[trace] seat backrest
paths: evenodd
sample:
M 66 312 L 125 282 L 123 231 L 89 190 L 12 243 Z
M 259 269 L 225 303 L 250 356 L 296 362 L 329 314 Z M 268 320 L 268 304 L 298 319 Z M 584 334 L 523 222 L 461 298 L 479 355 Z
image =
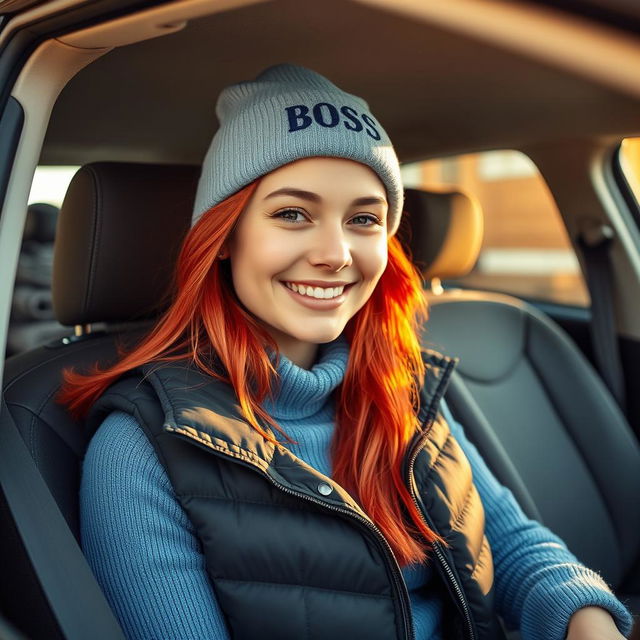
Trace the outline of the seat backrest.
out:
M 84 166 L 72 180 L 60 212 L 54 257 L 53 302 L 57 317 L 65 325 L 84 329 L 84 335 L 70 335 L 8 359 L 5 366 L 3 395 L 10 413 L 73 533 L 79 539 L 78 507 L 77 500 L 81 463 L 87 442 L 82 426 L 56 400 L 65 367 L 88 371 L 97 361 L 104 365 L 117 358 L 118 345 L 134 344 L 168 300 L 176 257 L 188 227 L 200 168 L 105 163 Z M 42 593 L 8 512 L 2 495 L 0 506 L 0 567 L 0 601 L 7 618 L 32 638 L 60 638 L 60 632 Z M 86 334 L 88 326 L 103 328 Z
M 613 587 L 620 587 L 637 560 L 640 546 L 640 446 L 616 403 L 588 361 L 567 336 L 553 321 L 526 303 L 510 296 L 457 289 L 430 295 L 430 311 L 423 338 L 428 345 L 460 360 L 457 370 L 464 388 L 455 395 L 454 415 L 466 426 L 471 440 L 478 440 L 472 414 L 478 410 L 497 436 L 498 443 L 518 473 L 544 524 L 560 535 L 581 561 L 600 572 Z M 442 202 L 442 194 L 437 194 L 438 206 L 433 206 L 432 194 L 411 189 L 408 199 L 411 218 L 422 217 L 421 223 L 411 227 L 427 230 L 435 226 L 428 221 L 435 215 L 446 218 L 436 224 L 445 230 L 451 250 L 445 273 L 432 268 L 428 277 L 459 277 L 466 274 L 477 258 L 479 242 L 468 243 L 469 229 L 456 228 L 469 223 L 478 231 L 478 205 L 470 202 L 466 215 L 451 216 Z M 411 248 L 420 261 L 429 265 L 437 264 L 439 256 L 428 253 L 420 237 L 414 233 Z M 455 194 L 459 211 L 461 193 Z

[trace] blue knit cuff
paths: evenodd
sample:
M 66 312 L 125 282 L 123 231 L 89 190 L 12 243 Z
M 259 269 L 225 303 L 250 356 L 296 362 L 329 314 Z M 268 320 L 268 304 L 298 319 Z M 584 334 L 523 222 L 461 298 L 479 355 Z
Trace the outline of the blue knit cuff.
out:
M 611 593 L 606 584 L 598 574 L 579 565 L 565 566 L 561 568 L 565 574 L 564 578 L 551 585 L 549 580 L 540 580 L 528 595 L 523 607 L 521 623 L 521 633 L 523 640 L 535 640 L 542 638 L 549 640 L 563 640 L 566 636 L 568 624 L 572 615 L 580 609 L 589 606 L 597 606 L 608 611 L 613 618 L 620 632 L 626 637 L 630 634 L 633 623 L 632 616 L 622 603 Z

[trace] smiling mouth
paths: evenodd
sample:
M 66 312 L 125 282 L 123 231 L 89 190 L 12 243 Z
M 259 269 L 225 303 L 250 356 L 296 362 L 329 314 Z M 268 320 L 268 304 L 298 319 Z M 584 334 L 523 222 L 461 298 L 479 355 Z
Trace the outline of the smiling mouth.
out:
M 330 300 L 338 297 L 342 295 L 346 289 L 350 288 L 353 285 L 342 285 L 335 287 L 316 287 L 285 281 L 282 283 L 291 290 L 299 294 L 312 299 L 323 300 Z

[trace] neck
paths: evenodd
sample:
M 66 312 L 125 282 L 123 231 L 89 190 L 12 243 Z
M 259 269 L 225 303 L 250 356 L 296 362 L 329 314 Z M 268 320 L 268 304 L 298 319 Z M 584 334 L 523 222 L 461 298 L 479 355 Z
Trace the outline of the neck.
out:
M 318 344 L 299 341 L 295 340 L 289 341 L 278 341 L 278 346 L 280 353 L 290 360 L 294 364 L 299 367 L 305 369 L 310 369 L 317 360 L 318 350 Z
M 318 345 L 316 361 L 310 368 L 303 368 L 281 353 L 281 357 L 277 368 L 278 378 L 272 389 L 273 394 L 265 399 L 263 405 L 266 411 L 277 420 L 299 420 L 308 418 L 324 410 L 333 412 L 332 394 L 342 382 L 348 361 L 349 346 L 345 338 L 339 338 L 329 343 Z

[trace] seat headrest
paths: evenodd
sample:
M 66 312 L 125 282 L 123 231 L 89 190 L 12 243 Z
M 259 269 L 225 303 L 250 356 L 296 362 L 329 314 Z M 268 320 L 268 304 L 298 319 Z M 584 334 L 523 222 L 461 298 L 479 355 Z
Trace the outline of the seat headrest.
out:
M 483 233 L 483 218 L 480 206 L 475 198 L 456 190 L 451 190 L 438 192 L 407 188 L 405 192 L 404 212 L 409 216 L 410 237 L 407 241 L 412 253 L 414 263 L 419 267 L 425 279 L 439 278 L 448 279 L 461 277 L 469 273 L 476 263 L 481 248 Z
M 189 229 L 200 167 L 111 163 L 94 163 L 82 167 L 72 179 L 59 214 L 53 265 L 53 305 L 57 319 L 63 324 L 71 326 L 100 322 L 115 323 L 146 319 L 155 316 L 168 302 L 176 259 L 183 239 Z

